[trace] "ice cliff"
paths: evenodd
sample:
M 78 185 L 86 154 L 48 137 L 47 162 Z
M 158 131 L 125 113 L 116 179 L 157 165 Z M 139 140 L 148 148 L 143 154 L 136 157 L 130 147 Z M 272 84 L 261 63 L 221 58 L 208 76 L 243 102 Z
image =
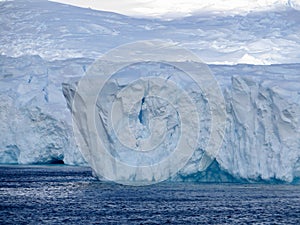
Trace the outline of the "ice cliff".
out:
M 173 179 L 185 180 L 186 179 L 191 180 L 195 177 L 200 180 L 198 175 L 203 174 L 204 180 L 218 180 L 227 181 L 237 179 L 241 179 L 257 181 L 263 180 L 272 181 L 278 180 L 291 182 L 300 174 L 300 99 L 300 81 L 295 74 L 284 75 L 284 68 L 280 75 L 271 79 L 266 79 L 261 76 L 260 72 L 248 66 L 244 66 L 245 70 L 253 69 L 253 76 L 232 76 L 229 86 L 224 85 L 228 82 L 223 81 L 224 87 L 224 94 L 226 101 L 226 107 L 228 116 L 227 121 L 227 128 L 223 145 L 216 159 L 221 169 L 214 174 L 210 171 L 210 176 L 205 175 L 205 172 L 212 161 L 203 148 L 203 143 L 201 143 L 188 163 Z M 70 109 L 74 93 L 76 89 L 76 84 L 64 84 L 63 90 Z M 110 87 L 114 86 L 114 89 L 120 90 L 126 86 L 123 81 L 116 79 Z M 199 102 L 202 102 L 202 108 L 205 107 L 205 99 L 199 95 L 195 95 Z M 201 122 L 209 122 L 207 118 Z M 205 130 L 200 133 L 205 136 Z M 205 137 L 203 137 L 201 142 L 205 142 Z M 102 118 L 103 121 L 107 121 L 107 118 Z M 124 157 L 130 158 L 130 154 Z M 222 76 L 226 75 L 225 71 Z M 272 71 L 272 67 L 268 68 Z M 178 122 L 177 126 L 181 126 Z
M 64 100 L 61 89 L 61 83 L 75 70 L 82 69 L 80 65 L 74 65 L 74 63 L 69 63 L 58 66 L 48 64 L 38 56 L 32 56 L 17 58 L 8 58 L 0 56 L 1 71 L 0 86 L 1 86 L 0 95 L 0 129 L 1 133 L 0 146 L 0 163 L 17 163 L 22 164 L 45 163 L 55 163 L 61 160 L 69 164 L 82 164 L 81 154 L 75 150 L 75 146 L 72 137 L 71 121 Z
M 216 175 L 218 180 L 228 180 L 231 176 L 239 179 L 260 180 L 281 180 L 290 182 L 300 175 L 300 85 L 299 76 L 300 64 L 292 65 L 256 66 L 245 65 L 231 66 L 210 66 L 222 87 L 226 101 L 227 113 L 227 128 L 223 145 L 216 159 L 220 173 L 227 173 L 220 178 L 210 170 L 210 180 Z M 51 62 L 47 62 L 36 56 L 16 58 L 1 57 L 1 64 L 0 119 L 1 127 L 0 162 L 25 164 L 40 163 L 49 163 L 62 160 L 67 164 L 83 165 L 84 161 L 74 142 L 72 131 L 71 116 L 66 104 L 71 105 L 72 97 L 76 88 L 76 83 L 80 78 L 91 61 L 87 59 L 68 60 Z M 203 153 L 203 149 L 199 148 L 188 164 L 175 179 L 190 179 L 204 173 L 203 169 L 205 166 L 198 164 L 200 159 L 209 165 L 212 160 Z M 265 77 L 269 74 L 273 74 L 271 79 Z M 120 81 L 118 89 L 124 87 Z
M 266 180 L 275 179 L 292 181 L 294 177 L 299 172 L 300 148 L 300 92 L 300 84 L 299 80 L 291 81 L 265 81 L 257 82 L 250 78 L 244 77 L 232 77 L 232 83 L 231 90 L 226 92 L 228 119 L 228 126 L 223 147 L 218 155 L 217 160 L 223 168 L 230 172 L 233 176 L 251 179 L 261 179 Z

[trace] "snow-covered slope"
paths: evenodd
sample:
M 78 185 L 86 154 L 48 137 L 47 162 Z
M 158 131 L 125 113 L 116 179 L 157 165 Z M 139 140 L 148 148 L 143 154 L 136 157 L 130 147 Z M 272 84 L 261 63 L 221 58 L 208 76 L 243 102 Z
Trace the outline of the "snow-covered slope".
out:
M 226 15 L 210 14 L 202 12 L 194 16 L 167 21 L 163 21 L 155 19 L 136 19 L 116 14 L 79 8 L 41 0 L 42 1 L 16 1 L 0 2 L 0 36 L 1 54 L 14 57 L 28 54 L 33 55 L 39 55 L 48 60 L 72 58 L 76 57 L 95 58 L 109 50 L 122 44 L 145 39 L 162 39 L 174 42 L 195 52 L 205 63 L 232 64 L 240 63 L 259 64 L 292 63 L 300 62 L 299 56 L 300 46 L 300 12 L 288 5 L 280 7 L 280 11 L 270 11 L 254 12 L 244 15 Z
M 72 94 L 75 89 L 74 83 L 82 77 L 88 67 L 96 57 L 121 44 L 146 39 L 162 38 L 190 49 L 206 62 L 210 63 L 235 64 L 241 62 L 251 64 L 259 64 L 280 63 L 281 65 L 209 65 L 224 91 L 228 116 L 228 124 L 223 146 L 211 167 L 202 172 L 204 166 L 199 166 L 199 160 L 206 157 L 200 147 L 186 167 L 173 179 L 213 181 L 217 180 L 228 181 L 235 179 L 264 180 L 276 179 L 291 182 L 296 177 L 300 177 L 300 66 L 299 62 L 300 40 L 300 12 L 288 6 L 280 11 L 254 12 L 246 15 L 222 16 L 205 14 L 168 21 L 141 19 L 136 19 L 112 13 L 95 11 L 44 1 L 0 1 L 0 42 L 1 46 L 0 67 L 0 163 L 49 163 L 61 160 L 68 164 L 83 165 L 84 161 L 73 139 L 71 120 L 71 114 L 67 107 L 70 103 Z M 212 160 L 205 158 L 207 164 Z M 62 84 L 64 83 L 64 98 Z
M 101 2 L 90 0 L 81 1 L 67 0 L 52 0 L 50 1 L 65 3 L 80 7 L 96 9 L 96 10 L 109 11 L 115 12 L 133 17 L 148 18 L 154 18 L 169 19 L 180 18 L 193 15 L 204 12 L 225 15 L 246 14 L 255 11 L 280 10 L 284 7 L 289 7 L 297 9 L 300 9 L 300 0 L 251 0 L 252 1 L 244 0 L 212 0 L 208 1 L 188 0 L 165 1 L 157 0 L 148 1 L 138 0 L 133 1 L 129 0 L 123 0 L 122 2 L 118 2 L 115 0 L 108 2 Z

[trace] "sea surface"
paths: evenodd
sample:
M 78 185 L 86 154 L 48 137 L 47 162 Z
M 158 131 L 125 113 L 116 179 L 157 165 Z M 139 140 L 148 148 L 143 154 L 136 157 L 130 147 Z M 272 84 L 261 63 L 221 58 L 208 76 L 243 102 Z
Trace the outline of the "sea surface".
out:
M 120 185 L 113 183 L 99 181 L 94 178 L 90 169 L 86 167 L 54 166 L 0 166 L 0 224 L 139 224 L 247 224 L 300 224 L 300 186 L 293 185 L 249 184 L 203 184 L 166 182 L 150 186 L 137 187 Z

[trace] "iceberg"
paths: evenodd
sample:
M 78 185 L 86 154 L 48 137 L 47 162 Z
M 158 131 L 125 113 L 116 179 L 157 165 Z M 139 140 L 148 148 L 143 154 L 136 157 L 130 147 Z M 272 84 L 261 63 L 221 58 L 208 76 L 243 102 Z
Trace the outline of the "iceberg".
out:
M 70 99 L 70 94 L 75 92 L 63 89 L 73 116 L 74 133 L 79 146 L 85 158 L 99 176 L 122 183 L 132 182 L 136 184 L 166 180 L 184 166 L 197 148 L 198 163 L 197 168 L 203 171 L 207 166 L 207 162 L 203 163 L 201 159 L 204 153 L 213 158 L 222 142 L 226 119 L 224 98 L 218 85 L 207 66 L 198 60 L 197 56 L 186 50 L 170 43 L 159 41 L 142 41 L 121 46 L 111 51 L 93 63 L 89 68 L 85 76 L 80 79 L 73 99 Z M 208 127 L 207 121 L 211 122 Z
M 279 180 L 292 183 L 300 174 L 300 133 L 299 129 L 300 107 L 300 98 L 299 63 L 289 65 L 259 66 L 244 65 L 228 66 L 214 65 L 210 66 L 222 88 L 226 103 L 227 117 L 227 126 L 223 144 L 214 160 L 204 153 L 205 138 L 209 133 L 209 116 L 202 118 L 203 141 L 202 148 L 198 148 L 184 168 L 171 179 L 178 180 L 184 180 L 199 179 L 199 173 L 205 177 L 201 181 L 217 179 L 217 174 L 228 174 L 221 181 L 236 179 L 258 181 Z M 0 162 L 20 164 L 49 163 L 63 160 L 65 164 L 74 165 L 87 165 L 76 145 L 73 135 L 71 116 L 72 101 L 76 88 L 76 82 L 83 76 L 85 69 L 93 62 L 88 59 L 78 59 L 49 62 L 44 60 L 37 56 L 31 56 L 16 58 L 1 56 L 1 70 L 0 113 L 1 133 Z M 126 83 L 120 79 L 113 82 L 114 88 L 122 89 Z M 204 98 L 198 95 L 204 113 L 207 109 Z M 135 114 L 134 124 L 141 116 L 141 120 L 146 119 L 145 115 Z M 212 162 L 214 166 L 209 169 L 209 175 L 203 175 Z M 147 135 L 147 131 L 139 130 L 139 135 Z M 152 65 L 151 69 L 155 69 L 155 65 Z
M 214 180 L 217 175 L 223 174 L 222 181 L 246 180 L 253 181 L 272 181 L 277 180 L 287 182 L 292 182 L 299 174 L 300 146 L 300 132 L 299 128 L 300 108 L 300 82 L 296 75 L 286 81 L 284 76 L 273 80 L 263 79 L 257 75 L 253 74 L 253 76 L 235 76 L 231 77 L 231 84 L 224 89 L 224 95 L 226 100 L 227 120 L 227 128 L 224 137 L 224 142 L 217 155 L 215 160 L 205 153 L 204 140 L 208 137 L 203 134 L 207 132 L 207 123 L 203 128 L 202 132 L 203 136 L 202 145 L 198 147 L 189 161 L 172 179 L 177 180 L 191 180 L 192 177 L 198 177 L 214 162 L 213 168 L 218 168 L 215 172 L 210 168 L 210 176 L 205 175 L 207 180 Z M 76 84 L 64 84 L 63 88 L 70 109 L 76 88 Z M 126 86 L 123 80 L 115 78 L 112 84 L 108 84 L 116 90 L 120 90 Z M 209 118 L 207 118 L 202 122 L 209 123 Z M 195 97 L 204 102 L 205 98 Z M 139 115 L 135 114 L 135 119 L 139 120 Z M 127 153 L 127 159 L 131 157 Z M 257 72 L 253 67 L 252 69 Z

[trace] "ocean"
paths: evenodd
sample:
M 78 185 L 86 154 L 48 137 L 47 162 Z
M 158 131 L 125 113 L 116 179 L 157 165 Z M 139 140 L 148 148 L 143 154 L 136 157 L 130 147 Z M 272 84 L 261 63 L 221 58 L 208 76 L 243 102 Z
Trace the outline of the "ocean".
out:
M 100 181 L 94 178 L 90 169 L 86 167 L 55 166 L 0 166 L 0 224 L 127 224 L 250 224 L 300 224 L 300 185 L 273 184 L 202 183 L 165 182 L 149 186 L 136 187 L 132 186 L 125 186 L 113 183 Z

